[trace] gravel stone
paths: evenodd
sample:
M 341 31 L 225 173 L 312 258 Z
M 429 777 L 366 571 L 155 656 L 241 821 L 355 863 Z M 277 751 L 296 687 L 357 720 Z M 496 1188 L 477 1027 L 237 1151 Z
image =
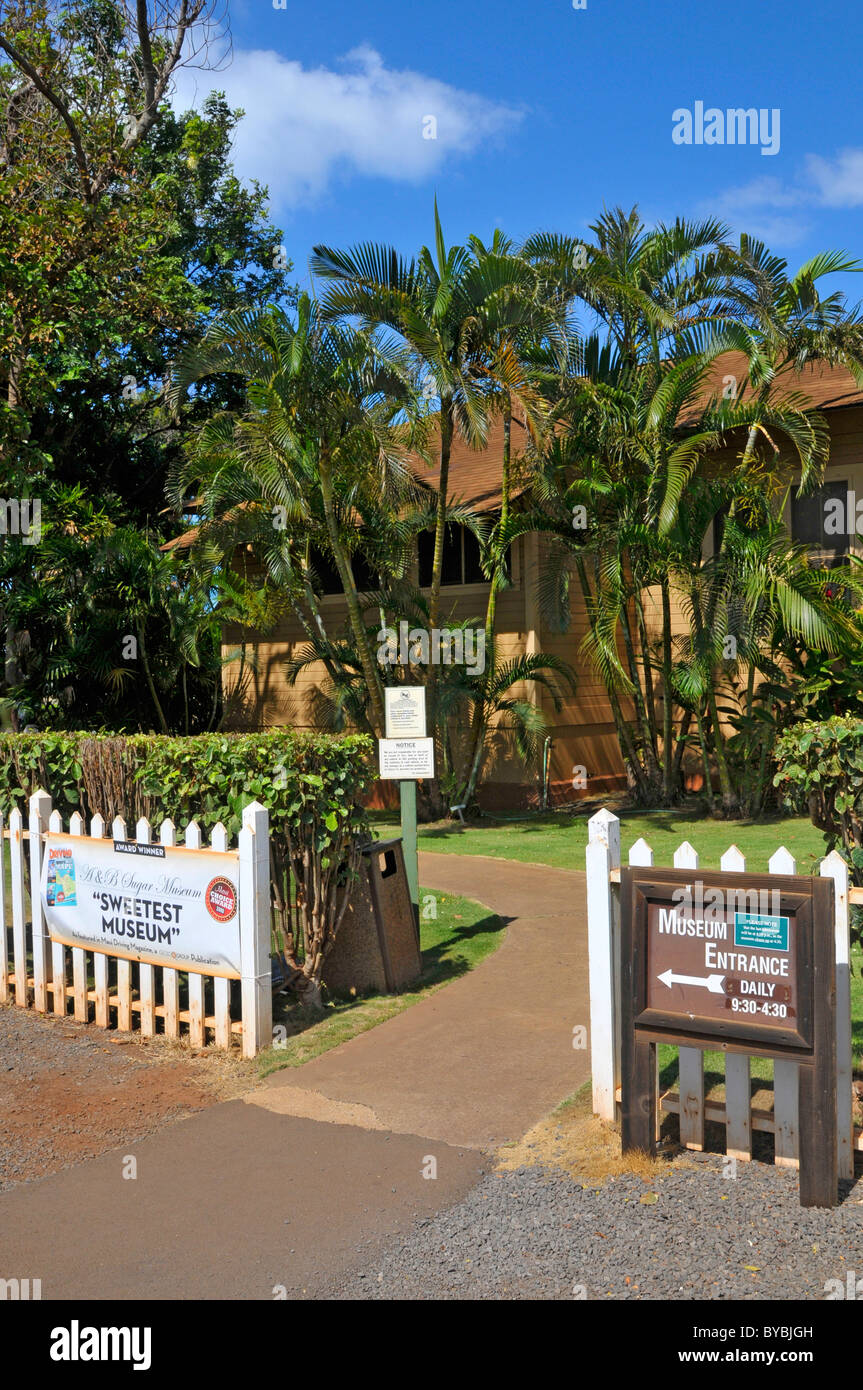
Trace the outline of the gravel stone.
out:
M 399 1300 L 464 1299 L 824 1300 L 827 1280 L 863 1276 L 863 1183 L 844 1185 L 842 1205 L 832 1211 L 800 1208 L 795 1173 L 763 1163 L 739 1164 L 737 1179 L 725 1178 L 722 1156 L 706 1155 L 696 1168 L 685 1160 L 673 1164 L 650 1185 L 629 1174 L 607 1180 L 601 1187 L 578 1183 L 560 1171 L 537 1166 L 486 1175 L 464 1200 L 427 1221 L 417 1222 L 405 1240 L 377 1258 L 374 1270 L 358 1270 L 324 1292 L 324 1297 Z M 646 1204 L 641 1198 L 653 1192 L 658 1200 Z

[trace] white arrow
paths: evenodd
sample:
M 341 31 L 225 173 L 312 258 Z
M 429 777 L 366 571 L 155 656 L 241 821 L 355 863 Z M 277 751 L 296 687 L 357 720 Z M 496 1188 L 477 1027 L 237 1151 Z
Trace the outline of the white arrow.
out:
M 665 972 L 656 977 L 670 988 L 675 983 L 706 987 L 711 993 L 723 993 L 724 976 L 719 974 L 712 974 L 706 977 L 675 974 L 670 968 Z

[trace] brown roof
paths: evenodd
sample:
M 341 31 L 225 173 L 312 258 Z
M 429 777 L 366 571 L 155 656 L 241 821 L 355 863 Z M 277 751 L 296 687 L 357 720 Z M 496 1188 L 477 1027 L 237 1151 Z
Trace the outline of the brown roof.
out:
M 473 450 L 459 435 L 454 439 L 451 451 L 448 490 L 450 500 L 481 512 L 498 510 L 501 505 L 501 483 L 504 429 L 503 419 L 498 416 L 490 424 L 485 447 Z M 419 482 L 436 491 L 440 477 L 439 456 L 439 436 L 433 436 L 429 442 L 430 457 L 437 461 L 430 464 L 416 454 L 409 455 L 408 466 Z M 527 436 L 525 425 L 514 416 L 512 423 L 511 449 L 513 460 L 523 450 Z M 198 528 L 194 527 L 160 547 L 164 551 L 190 548 L 197 537 Z M 511 490 L 513 497 L 525 490 L 526 482 L 519 482 L 517 474 Z M 249 504 L 241 503 L 224 518 L 229 521 L 239 510 L 246 509 Z
M 800 371 L 789 369 L 776 378 L 776 386 L 780 395 L 795 393 L 804 396 L 808 408 L 829 409 L 863 404 L 863 394 L 849 371 L 842 367 L 832 367 L 817 362 L 806 366 Z M 714 360 L 704 379 L 702 400 L 706 401 L 722 394 L 724 377 L 735 376 L 740 388 L 747 379 L 747 359 L 743 353 L 729 351 Z
M 494 511 L 500 508 L 504 426 L 502 417 L 496 416 L 490 424 L 486 444 L 482 449 L 473 449 L 458 435 L 452 443 L 449 477 L 449 492 L 451 500 L 480 511 Z M 790 369 L 777 378 L 779 394 L 794 393 L 802 395 L 808 407 L 827 410 L 863 404 L 863 394 L 848 369 L 812 363 L 799 371 Z M 705 375 L 701 399 L 705 402 L 722 394 L 725 376 L 734 376 L 741 388 L 747 377 L 746 357 L 743 353 L 729 352 L 718 357 Z M 418 481 L 436 491 L 439 478 L 439 463 L 428 464 L 417 455 L 410 455 L 409 466 Z M 528 433 L 523 423 L 514 416 L 512 424 L 511 447 L 514 460 L 524 450 Z M 195 540 L 197 527 L 163 545 L 163 550 L 188 548 Z M 432 459 L 439 457 L 439 442 L 433 437 L 428 450 Z M 527 481 L 518 481 L 517 476 L 512 491 L 515 496 L 526 489 Z
M 496 416 L 490 424 L 485 446 L 481 449 L 473 449 L 458 435 L 452 445 L 449 471 L 448 492 L 451 501 L 460 503 L 480 511 L 493 511 L 501 507 L 501 482 L 504 435 L 504 423 L 502 417 Z M 409 466 L 415 477 L 431 489 L 437 490 L 440 476 L 439 457 L 439 436 L 430 441 L 429 449 L 432 465 L 416 455 L 411 456 Z M 511 452 L 514 460 L 523 451 L 527 438 L 527 432 L 523 423 L 514 416 L 511 433 Z M 512 491 L 515 496 L 525 489 L 526 484 L 516 479 Z

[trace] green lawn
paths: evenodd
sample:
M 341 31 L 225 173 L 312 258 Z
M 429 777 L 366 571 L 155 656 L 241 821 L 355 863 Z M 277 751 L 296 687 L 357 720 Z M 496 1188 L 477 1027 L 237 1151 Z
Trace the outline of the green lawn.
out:
M 435 897 L 437 913 L 436 920 L 421 920 L 422 975 L 414 988 L 402 994 L 377 994 L 351 998 L 329 998 L 321 1018 L 311 1021 L 298 1004 L 287 1006 L 280 995 L 274 998 L 274 1026 L 282 1025 L 288 1030 L 282 1046 L 267 1049 L 259 1058 L 261 1076 L 286 1067 L 296 1067 L 387 1020 L 474 967 L 500 944 L 505 929 L 501 919 L 479 903 L 421 888 L 421 898 L 428 908 L 428 897 Z
M 824 839 L 807 818 L 775 818 L 756 821 L 719 821 L 687 811 L 681 814 L 665 812 L 623 813 L 621 835 L 623 862 L 636 839 L 644 838 L 654 851 L 655 865 L 672 866 L 674 851 L 684 839 L 693 844 L 704 867 L 718 868 L 720 856 L 734 842 L 747 857 L 747 867 L 754 871 L 766 871 L 770 856 L 782 844 L 798 859 L 798 872 L 807 873 L 824 853 Z M 557 814 L 510 822 L 482 819 L 463 829 L 450 823 L 419 827 L 419 848 L 443 853 L 470 854 L 549 865 L 553 867 L 584 870 L 588 817 Z M 385 819 L 374 817 L 374 828 L 381 838 L 401 833 L 390 813 Z

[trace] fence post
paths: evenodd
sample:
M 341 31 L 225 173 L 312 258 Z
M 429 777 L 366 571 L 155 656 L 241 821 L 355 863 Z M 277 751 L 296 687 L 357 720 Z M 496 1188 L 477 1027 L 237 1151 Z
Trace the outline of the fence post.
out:
M 29 798 L 29 845 L 33 968 L 34 978 L 34 1003 L 37 1010 L 45 1014 L 48 1010 L 48 982 L 49 940 L 41 904 L 41 875 L 43 852 L 42 833 L 47 830 L 52 808 L 52 799 L 49 793 L 43 789 L 39 789 Z
M 243 826 L 238 838 L 239 850 L 242 1019 L 242 1048 L 244 1057 L 253 1057 L 272 1040 L 272 1016 L 269 836 L 268 811 L 259 802 L 253 802 L 243 811 Z
M 797 1063 L 785 1058 L 775 1058 L 774 1063 L 774 1161 L 777 1166 L 799 1166 L 799 1068 Z M 797 872 L 796 860 L 784 846 L 778 849 L 769 860 L 768 867 L 770 873 L 791 876 Z
M 854 1179 L 854 1146 L 852 1080 L 852 1043 L 850 977 L 849 884 L 848 866 L 835 849 L 820 864 L 820 876 L 833 878 L 834 884 L 836 991 L 837 1081 L 838 1175 L 840 1179 Z
M 619 1082 L 620 1060 L 620 1019 L 617 992 L 619 988 L 619 899 L 610 882 L 610 870 L 620 868 L 620 823 L 618 817 L 603 807 L 588 822 L 589 837 L 586 853 L 589 965 L 592 1101 L 594 1113 L 607 1120 L 614 1120 L 616 1113 L 616 1089 Z

